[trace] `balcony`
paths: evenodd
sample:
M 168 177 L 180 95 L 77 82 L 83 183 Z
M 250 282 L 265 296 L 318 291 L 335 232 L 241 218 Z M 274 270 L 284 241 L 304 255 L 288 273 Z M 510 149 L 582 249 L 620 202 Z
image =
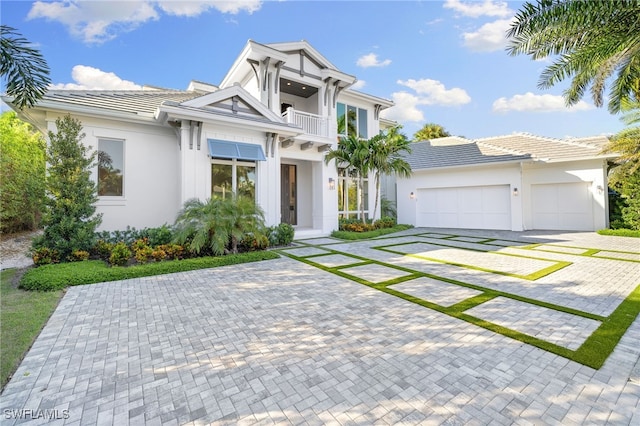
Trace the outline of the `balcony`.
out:
M 323 117 L 315 114 L 299 111 L 289 107 L 282 115 L 285 122 L 296 125 L 302 128 L 306 134 L 324 137 L 329 137 L 329 126 L 327 117 Z

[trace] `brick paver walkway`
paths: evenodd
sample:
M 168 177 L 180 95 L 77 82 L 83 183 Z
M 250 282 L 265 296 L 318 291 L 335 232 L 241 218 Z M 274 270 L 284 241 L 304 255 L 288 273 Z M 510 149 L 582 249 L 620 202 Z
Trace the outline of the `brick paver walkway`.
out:
M 636 319 L 601 369 L 595 370 L 543 350 L 384 293 L 286 257 L 277 260 L 213 269 L 70 288 L 1 397 L 2 424 L 22 424 L 14 416 L 41 416 L 33 423 L 47 423 L 46 416 L 58 416 L 57 424 L 139 425 L 218 424 L 560 424 L 640 424 L 640 384 L 629 380 L 640 355 L 640 317 Z M 425 262 L 373 249 L 381 241 L 333 245 L 324 238 L 327 249 L 341 247 L 342 254 L 326 258 L 328 265 L 348 267 L 348 255 L 372 256 L 406 268 L 426 268 L 432 272 L 512 290 L 517 286 L 529 297 L 551 298 L 554 302 L 571 301 L 583 311 L 607 314 L 634 283 L 640 284 L 639 264 L 566 254 L 507 248 L 542 258 L 576 260 L 573 265 L 534 282 L 437 263 Z M 637 240 L 604 238 L 592 233 L 544 234 L 541 242 L 616 251 L 638 251 Z M 444 304 L 476 294 L 457 287 L 448 295 L 445 288 L 426 280 L 399 284 L 419 294 L 432 285 Z M 463 235 L 511 240 L 523 237 L 531 241 L 536 235 L 485 231 Z M 598 273 L 574 271 L 572 276 L 567 270 L 573 266 L 586 267 L 597 261 Z M 374 277 L 385 276 L 388 270 L 364 269 Z M 305 257 L 323 254 L 317 250 L 299 250 Z M 579 322 L 568 333 L 579 333 Z

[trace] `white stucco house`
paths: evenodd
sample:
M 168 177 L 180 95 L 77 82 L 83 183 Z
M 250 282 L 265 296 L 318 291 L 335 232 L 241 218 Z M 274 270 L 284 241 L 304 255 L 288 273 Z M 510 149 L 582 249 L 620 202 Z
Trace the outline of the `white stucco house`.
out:
M 356 130 L 360 137 L 369 138 L 380 131 L 380 112 L 393 105 L 392 101 L 350 90 L 357 78 L 340 71 L 306 41 L 271 44 L 262 44 L 249 40 L 218 86 L 192 81 L 186 90 L 169 90 L 152 87 L 137 91 L 111 90 L 107 91 L 51 90 L 33 108 L 18 112 L 21 118 L 33 124 L 46 135 L 48 131 L 55 131 L 55 119 L 70 114 L 81 121 L 86 136 L 83 142 L 98 151 L 100 161 L 93 174 L 98 183 L 98 212 L 103 214 L 102 230 L 151 227 L 173 223 L 184 202 L 192 198 L 207 199 L 215 195 L 226 197 L 232 191 L 253 197 L 265 212 L 267 226 L 285 222 L 295 226 L 297 238 L 327 234 L 337 229 L 339 216 L 358 215 L 358 198 L 354 191 L 355 183 L 332 163 L 324 164 L 325 152 L 336 144 L 345 127 Z M 367 196 L 365 210 L 373 211 L 374 196 Z M 370 194 L 374 191 L 374 182 L 368 182 L 364 190 Z M 340 119 L 345 123 L 345 116 L 349 125 L 337 126 Z M 12 98 L 2 97 L 12 107 Z
M 514 230 L 569 230 L 592 231 L 608 227 L 608 191 L 607 178 L 608 162 L 615 154 L 602 155 L 602 149 L 609 140 L 604 136 L 575 139 L 554 139 L 520 133 L 510 135 L 471 140 L 459 137 L 446 137 L 412 144 L 412 154 L 405 156 L 413 171 L 411 179 L 397 179 L 395 192 L 399 222 L 427 227 Z M 387 186 L 387 194 L 393 190 Z

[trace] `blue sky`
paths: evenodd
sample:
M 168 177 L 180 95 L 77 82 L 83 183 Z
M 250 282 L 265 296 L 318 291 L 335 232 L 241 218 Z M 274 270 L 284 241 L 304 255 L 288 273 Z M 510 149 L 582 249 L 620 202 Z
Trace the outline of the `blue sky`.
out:
M 505 32 L 522 3 L 490 0 L 396 1 L 261 1 L 257 0 L 201 1 L 99 1 L 1 1 L 1 23 L 15 28 L 43 53 L 51 69 L 51 79 L 56 88 L 135 89 L 144 84 L 184 90 L 192 79 L 218 84 L 249 39 L 262 43 L 306 40 L 340 70 L 358 78 L 357 90 L 392 100 L 397 104 L 386 112 L 386 117 L 399 121 L 408 137 L 428 122 L 438 123 L 454 135 L 477 138 L 524 132 L 551 137 L 578 137 L 616 133 L 624 127 L 619 117 L 610 115 L 605 108 L 596 108 L 588 97 L 571 109 L 567 109 L 561 96 L 566 83 L 547 90 L 537 89 L 539 75 L 549 61 L 534 61 L 525 56 L 510 57 L 506 52 Z

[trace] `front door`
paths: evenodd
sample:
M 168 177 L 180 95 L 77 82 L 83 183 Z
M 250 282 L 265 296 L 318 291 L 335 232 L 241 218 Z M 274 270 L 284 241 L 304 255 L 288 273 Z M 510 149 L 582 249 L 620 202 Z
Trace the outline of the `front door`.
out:
M 297 191 L 296 184 L 296 165 L 281 164 L 281 222 L 293 225 L 297 225 L 297 200 L 296 195 Z

